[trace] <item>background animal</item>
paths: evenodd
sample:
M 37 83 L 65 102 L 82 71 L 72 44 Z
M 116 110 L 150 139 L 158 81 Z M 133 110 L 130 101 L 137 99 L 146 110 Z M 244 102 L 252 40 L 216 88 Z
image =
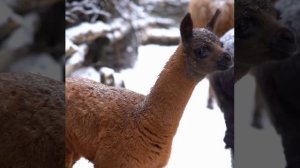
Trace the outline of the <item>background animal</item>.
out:
M 191 14 L 194 25 L 194 27 L 201 27 L 205 26 L 205 25 L 214 14 L 217 9 L 220 9 L 221 13 L 216 23 L 216 25 L 213 31 L 216 35 L 220 37 L 225 34 L 228 30 L 234 27 L 234 1 L 232 0 L 191 0 L 189 3 L 188 10 Z
M 293 36 L 292 32 L 279 22 L 278 12 L 271 3 L 267 0 L 260 1 L 256 0 L 251 1 L 249 0 L 236 0 L 235 23 L 236 48 L 235 55 L 235 81 L 237 81 L 245 75 L 253 67 L 261 64 L 271 60 L 282 60 L 288 58 L 295 49 L 296 48 L 294 36 Z
M 241 79 L 247 73 L 250 68 L 272 60 L 282 60 L 289 57 L 295 46 L 294 38 L 291 32 L 281 24 L 278 21 L 277 12 L 270 2 L 266 1 L 254 2 L 256 1 L 247 1 L 237 0 L 236 2 L 237 8 L 235 21 L 236 25 L 236 46 L 235 67 L 223 72 L 219 72 L 209 75 L 209 79 L 211 87 L 210 92 L 212 92 L 215 96 L 222 112 L 224 112 L 224 116 L 227 129 L 224 140 L 226 147 L 232 149 L 232 153 L 234 153 L 234 91 L 234 83 Z M 211 100 L 211 96 L 208 100 L 208 107 L 212 107 Z M 231 43 L 232 49 L 233 47 L 233 43 Z M 231 39 L 234 36 L 233 33 Z M 283 53 L 282 55 L 277 53 Z
M 282 61 L 275 61 L 269 62 L 257 67 L 253 71 L 256 81 L 256 85 L 258 94 L 257 96 L 262 101 L 257 101 L 254 113 L 253 125 L 257 127 L 262 126 L 261 119 L 262 106 L 267 111 L 276 130 L 280 134 L 284 151 L 285 158 L 287 163 L 286 168 L 295 168 L 300 166 L 300 147 L 299 143 L 300 137 L 300 125 L 298 121 L 300 120 L 300 109 L 298 104 L 300 100 L 298 96 L 300 92 L 299 91 L 300 81 L 299 77 L 300 71 L 300 62 L 299 41 L 300 33 L 299 35 L 300 26 L 297 24 L 299 19 L 299 1 L 291 0 L 285 1 L 278 1 L 277 6 L 282 14 L 281 19 L 282 23 L 288 27 L 295 35 L 298 49 L 292 57 Z
M 210 90 L 209 88 L 210 93 L 209 95 L 213 94 L 217 101 L 217 103 L 221 110 L 224 114 L 224 117 L 226 126 L 226 130 L 224 140 L 226 146 L 224 147 L 231 150 L 232 156 L 234 155 L 234 67 L 232 67 L 225 71 L 215 72 L 209 75 L 208 77 L 210 85 Z M 223 48 L 231 55 L 232 59 L 234 58 L 234 29 L 232 29 L 226 33 L 220 40 L 223 44 Z M 212 97 L 208 97 L 208 106 L 210 106 L 209 103 L 212 103 Z

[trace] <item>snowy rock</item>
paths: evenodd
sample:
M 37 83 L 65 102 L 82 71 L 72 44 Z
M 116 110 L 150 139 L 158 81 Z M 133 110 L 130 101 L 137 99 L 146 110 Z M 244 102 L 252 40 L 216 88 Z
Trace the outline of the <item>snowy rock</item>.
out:
M 35 30 L 36 26 L 32 26 L 38 21 L 38 17 L 37 14 L 32 13 L 26 14 L 28 15 L 21 16 L 15 13 L 14 12 L 5 2 L 1 1 L 0 2 L 0 37 L 2 38 L 10 34 L 11 35 L 5 38 L 7 39 L 2 39 L 0 40 L 4 40 L 1 46 L 3 50 L 3 48 L 4 48 L 8 50 L 13 50 L 32 43 Z
M 70 77 L 77 77 L 86 78 L 97 82 L 101 82 L 100 75 L 101 74 L 92 67 L 83 67 L 81 68 L 80 68 L 76 70 L 70 74 Z
M 80 67 L 81 67 L 81 66 L 84 61 L 84 60 L 86 53 L 87 49 L 87 45 L 85 44 L 83 44 L 79 46 L 78 47 L 77 53 L 76 51 L 71 57 L 70 55 L 70 58 L 66 60 L 65 67 L 65 72 L 66 76 L 69 76 L 70 72 L 71 73 Z
M 102 9 L 102 5 L 101 5 L 103 2 L 96 0 L 78 0 L 74 1 L 70 0 L 67 0 L 65 4 L 66 9 L 65 10 L 65 14 L 66 26 L 69 27 L 74 26 L 82 22 L 88 22 L 93 23 L 100 20 L 106 20 L 110 18 L 111 18 L 111 14 L 108 12 Z M 110 5 L 105 4 L 108 6 Z
M 34 26 L 38 20 L 38 15 L 34 13 L 29 13 L 31 14 L 25 15 L 21 20 L 19 16 L 13 17 L 14 20 L 17 20 L 17 22 L 19 25 L 19 27 L 6 39 L 2 45 L 2 47 L 7 49 L 10 50 L 15 50 L 22 47 L 27 46 L 28 46 L 33 43 L 34 34 L 36 30 L 36 26 Z
M 66 37 L 65 40 L 65 56 L 67 57 L 72 55 L 78 50 L 78 46 L 73 43 L 70 39 Z
M 162 28 L 147 28 L 145 32 L 143 37 L 142 42 L 143 45 L 147 44 L 151 44 L 168 45 L 176 45 L 179 43 L 180 37 L 180 33 L 178 28 L 172 27 L 168 29 Z
M 58 80 L 62 80 L 63 76 L 63 70 L 62 66 L 53 59 L 51 55 L 44 53 L 43 54 L 37 55 L 31 55 L 23 58 L 17 61 L 13 64 L 10 66 L 9 70 L 12 72 L 30 72 L 43 75 L 44 76 L 50 77 L 50 78 Z
M 49 7 L 50 6 L 58 2 L 63 1 L 61 0 L 28 0 L 4 0 L 6 3 L 16 11 L 21 13 L 25 13 L 30 11 L 34 9 L 41 8 Z
M 107 67 L 103 67 L 101 68 L 100 69 L 101 79 L 101 83 L 111 86 L 125 87 L 124 81 L 123 80 L 121 76 L 121 74 L 117 73 L 112 69 Z
M 232 29 L 230 30 L 223 35 L 220 39 L 220 40 L 223 44 L 223 48 L 233 57 L 234 57 L 234 29 Z
M 22 22 L 22 17 L 14 13 L 14 11 L 8 6 L 6 2 L 2 1 L 0 1 L 0 25 L 1 25 L 5 22 L 6 22 L 7 19 L 10 18 L 16 22 L 18 22 L 16 23 Z
M 186 13 L 187 5 L 188 7 L 189 0 L 140 0 L 139 2 L 144 8 L 147 12 L 157 16 L 160 16 L 168 18 L 173 18 L 178 21 L 180 20 L 182 16 Z

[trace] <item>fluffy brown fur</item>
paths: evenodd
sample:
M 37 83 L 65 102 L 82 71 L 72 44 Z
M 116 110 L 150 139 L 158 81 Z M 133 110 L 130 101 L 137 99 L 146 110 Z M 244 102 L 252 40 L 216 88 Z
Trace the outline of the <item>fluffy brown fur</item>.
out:
M 210 31 L 206 29 L 193 29 L 193 24 L 190 16 L 188 13 L 183 20 L 180 27 L 182 41 L 175 52 L 165 66 L 149 95 L 145 96 L 139 94 L 125 89 L 106 86 L 89 80 L 84 79 L 68 78 L 66 81 L 66 140 L 67 144 L 66 163 L 67 167 L 70 168 L 77 159 L 82 156 L 93 162 L 96 168 L 160 168 L 165 166 L 169 158 L 173 138 L 175 134 L 185 107 L 191 95 L 196 84 L 205 77 L 206 74 L 220 69 L 226 69 L 232 64 L 232 60 L 228 59 L 228 55 L 221 47 L 217 37 Z M 213 23 L 217 18 L 213 19 Z
M 205 26 L 205 25 L 214 14 L 217 9 L 220 9 L 221 11 L 220 17 L 218 19 L 216 23 L 216 25 L 213 31 L 214 32 L 215 32 L 217 36 L 221 37 L 226 32 L 234 26 L 234 1 L 232 0 L 191 0 L 188 7 L 188 10 L 191 14 L 194 25 L 194 27 L 201 27 Z
M 22 74 L 2 73 L 0 76 L 0 124 L 0 164 L 2 168 L 63 168 L 65 152 L 64 129 L 65 122 L 64 117 L 64 84 L 42 76 L 28 73 Z

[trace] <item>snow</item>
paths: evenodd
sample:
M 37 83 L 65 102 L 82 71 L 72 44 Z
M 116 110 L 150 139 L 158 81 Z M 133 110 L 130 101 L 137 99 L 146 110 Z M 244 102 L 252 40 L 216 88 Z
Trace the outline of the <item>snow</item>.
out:
M 103 34 L 107 32 L 110 32 L 106 35 L 112 42 L 114 39 L 118 39 L 121 38 L 123 34 L 126 34 L 130 29 L 130 24 L 127 22 L 119 18 L 117 18 L 112 21 L 112 22 L 107 24 L 101 21 L 96 21 L 98 22 L 92 23 L 84 22 L 76 26 L 66 29 L 66 37 L 72 41 L 74 41 L 77 36 L 84 34 Z
M 101 82 L 100 73 L 92 67 L 83 67 L 81 68 L 80 68 L 76 70 L 69 75 L 72 77 L 80 77 L 89 79 L 97 82 Z
M 7 19 L 13 15 L 14 15 L 13 11 L 11 10 L 5 2 L 1 1 L 0 2 L 0 25 L 4 24 L 7 20 Z
M 75 45 L 70 39 L 66 37 L 65 40 L 65 51 L 67 51 L 71 49 L 74 49 L 76 52 L 78 50 L 78 46 Z
M 189 0 L 140 0 L 141 5 L 142 4 L 149 3 L 165 3 L 170 2 L 168 3 L 174 2 L 172 3 L 185 2 L 189 2 Z
M 72 38 L 80 34 L 82 34 L 90 32 L 105 31 L 109 31 L 110 29 L 110 27 L 106 24 L 100 21 L 93 23 L 89 23 L 85 22 L 80 24 L 80 25 L 72 27 L 73 28 L 68 28 L 66 31 L 66 37 L 70 38 L 72 41 Z
M 185 110 L 173 142 L 172 151 L 169 162 L 166 168 L 181 168 L 185 167 L 192 168 L 200 167 L 217 168 L 217 167 L 224 168 L 230 168 L 231 164 L 230 151 L 223 149 L 225 145 L 223 141 L 225 130 L 225 123 L 223 117 L 223 112 L 222 114 L 215 103 L 215 110 L 210 110 L 206 108 L 206 105 L 208 93 L 208 79 L 203 79 L 196 87 Z M 134 68 L 122 71 L 121 74 L 125 82 L 126 88 L 144 94 L 149 93 L 150 89 L 154 84 L 160 72 L 168 59 L 174 52 L 176 48 L 175 46 L 167 46 L 169 47 L 154 45 L 148 45 L 144 46 L 140 46 L 138 59 Z M 74 168 L 91 168 L 94 166 L 91 163 L 84 159 L 80 159 L 74 166 Z
M 11 19 L 19 25 L 19 26 L 10 36 L 10 37 L 3 42 L 2 47 L 8 50 L 14 50 L 24 46 L 29 45 L 33 42 L 33 36 L 36 28 L 36 24 L 39 18 L 37 14 L 35 13 L 30 13 L 26 15 L 22 16 L 15 14 L 8 6 L 5 2 L 1 1 L 0 2 L 0 25 L 6 23 L 8 19 Z
M 42 53 L 38 54 L 35 54 L 29 55 L 16 61 L 15 63 L 10 66 L 9 71 L 12 72 L 29 72 L 33 73 L 38 74 L 49 77 L 56 80 L 61 80 L 62 78 L 61 65 L 56 62 L 48 53 Z
M 254 129 L 250 124 L 252 119 L 254 100 L 255 86 L 255 82 L 253 76 L 247 75 L 235 84 L 235 125 L 239 127 L 235 127 L 235 150 L 236 148 L 235 156 L 236 162 L 234 167 L 251 168 L 270 168 L 283 168 L 286 164 L 284 156 L 280 138 L 275 131 L 265 113 L 262 113 L 265 115 L 263 121 L 264 129 L 260 130 Z
M 90 32 L 95 33 L 99 32 L 100 33 L 105 32 L 109 32 L 113 30 L 121 27 L 121 29 L 119 29 L 120 33 L 124 33 L 128 31 L 129 30 L 129 26 L 127 22 L 126 24 L 122 19 L 118 18 L 116 19 L 115 19 L 109 24 L 107 24 L 101 21 L 98 21 L 94 23 L 90 23 L 86 22 L 80 24 L 80 25 L 69 28 L 66 31 L 66 37 L 67 37 L 72 40 L 77 36 L 81 34 L 87 34 Z
M 84 61 L 85 53 L 86 55 L 87 45 L 85 44 L 81 44 L 83 45 L 80 45 L 76 47 L 77 51 L 78 52 L 75 52 L 71 58 L 66 61 L 66 66 L 71 65 L 77 64 Z
M 177 27 L 173 27 L 168 29 L 156 28 L 146 29 L 146 34 L 158 37 L 172 37 L 176 38 L 177 36 L 179 39 L 180 33 L 180 32 L 178 28 Z
M 234 28 L 231 29 L 224 34 L 220 39 L 220 40 L 223 44 L 223 48 L 233 57 L 234 57 Z

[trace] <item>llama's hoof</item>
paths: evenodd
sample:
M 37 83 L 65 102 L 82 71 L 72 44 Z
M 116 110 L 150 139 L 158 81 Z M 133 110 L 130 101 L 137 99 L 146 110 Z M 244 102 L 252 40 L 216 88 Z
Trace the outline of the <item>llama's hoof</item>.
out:
M 256 120 L 252 121 L 251 125 L 252 127 L 260 130 L 263 129 L 263 126 L 261 122 L 259 121 L 254 121 Z
M 214 108 L 212 104 L 208 103 L 207 106 L 207 108 L 213 110 Z

